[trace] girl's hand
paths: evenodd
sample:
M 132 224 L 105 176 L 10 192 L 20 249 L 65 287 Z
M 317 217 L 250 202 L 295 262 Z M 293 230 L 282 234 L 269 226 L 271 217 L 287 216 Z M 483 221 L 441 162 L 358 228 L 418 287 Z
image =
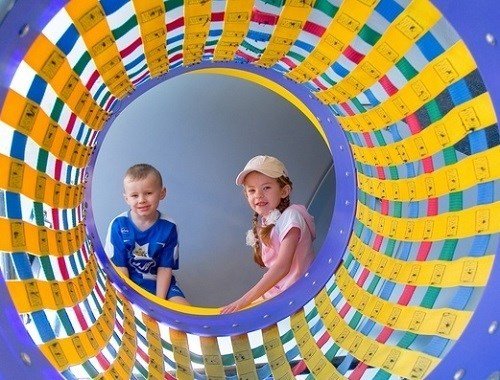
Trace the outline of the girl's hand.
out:
M 223 314 L 227 314 L 235 312 L 241 309 L 246 306 L 247 306 L 247 303 L 241 299 L 238 300 L 230 304 L 223 307 L 222 308 L 220 313 Z
M 281 243 L 278 254 L 278 258 L 276 261 L 263 276 L 256 285 L 255 285 L 242 297 L 236 301 L 226 306 L 221 309 L 221 314 L 225 314 L 232 313 L 249 305 L 256 300 L 263 297 L 266 292 L 274 286 L 289 272 L 293 259 L 296 248 L 300 239 L 300 229 L 296 227 L 292 227 L 285 236 Z

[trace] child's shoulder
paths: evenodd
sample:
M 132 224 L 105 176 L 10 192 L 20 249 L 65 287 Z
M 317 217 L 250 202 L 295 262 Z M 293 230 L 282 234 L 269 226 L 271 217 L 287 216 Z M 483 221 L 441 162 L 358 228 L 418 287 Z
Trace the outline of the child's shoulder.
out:
M 292 204 L 284 210 L 283 215 L 292 215 L 294 214 L 305 215 L 309 214 L 307 210 L 304 205 L 298 204 Z
M 111 224 L 115 223 L 116 222 L 120 222 L 127 221 L 129 218 L 128 211 L 124 211 L 117 215 L 111 220 Z
M 164 223 L 176 225 L 176 223 L 171 217 L 166 214 L 162 212 L 159 212 L 159 221 L 162 223 Z
M 315 225 L 314 218 L 308 211 L 304 205 L 296 204 L 292 204 L 284 211 L 278 221 L 278 223 L 284 226 L 288 226 L 296 224 L 305 228 L 306 226 L 310 231 L 312 235 L 315 235 Z
M 305 219 L 307 215 L 309 215 L 306 208 L 302 205 L 292 204 L 284 210 L 278 220 L 278 224 L 284 224 L 284 225 L 288 224 L 292 221 L 300 221 Z

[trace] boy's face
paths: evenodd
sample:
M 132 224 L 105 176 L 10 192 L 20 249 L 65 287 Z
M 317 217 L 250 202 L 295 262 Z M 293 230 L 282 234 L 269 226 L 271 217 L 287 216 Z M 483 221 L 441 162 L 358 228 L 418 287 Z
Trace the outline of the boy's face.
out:
M 138 218 L 143 219 L 156 218 L 157 210 L 160 200 L 164 199 L 166 195 L 166 189 L 160 185 L 159 181 L 153 174 L 149 174 L 146 178 L 138 180 L 131 179 L 130 177 L 125 177 L 124 182 L 124 198 L 126 202 L 130 207 L 132 213 Z

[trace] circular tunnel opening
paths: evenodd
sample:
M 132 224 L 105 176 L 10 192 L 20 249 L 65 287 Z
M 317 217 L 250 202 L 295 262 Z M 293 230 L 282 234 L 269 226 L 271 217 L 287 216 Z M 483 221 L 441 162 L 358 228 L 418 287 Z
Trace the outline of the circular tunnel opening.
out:
M 334 192 L 332 159 L 327 145 L 310 121 L 291 103 L 258 84 L 231 77 L 207 74 L 180 75 L 163 83 L 137 99 L 120 114 L 107 133 L 94 168 L 92 205 L 95 222 L 102 243 L 105 239 L 109 222 L 126 207 L 122 197 L 122 176 L 127 168 L 136 162 L 151 162 L 163 173 L 168 196 L 161 206 L 178 225 L 180 244 L 180 270 L 176 271 L 176 277 L 192 305 L 207 307 L 221 306 L 236 299 L 257 282 L 263 272 L 253 262 L 250 248 L 245 246 L 244 236 L 250 224 L 251 213 L 239 187 L 234 185 L 234 178 L 245 158 L 264 153 L 278 157 L 287 164 L 294 186 L 292 201 L 312 209 L 318 231 L 315 243 L 316 253 L 321 247 L 330 224 L 333 208 Z
M 312 298 L 331 276 L 339 262 L 348 240 L 348 234 L 354 213 L 354 172 L 348 144 L 331 114 L 330 109 L 314 99 L 307 90 L 293 82 L 258 67 L 242 70 L 241 66 L 228 63 L 193 68 L 193 72 L 187 70 L 190 75 L 176 75 L 165 83 L 150 90 L 156 94 L 158 99 L 163 99 L 167 96 L 162 92 L 168 90 L 169 81 L 189 89 L 199 80 L 207 86 L 208 80 L 222 81 L 223 87 L 231 86 L 224 91 L 225 95 L 236 87 L 243 98 L 239 106 L 244 108 L 234 116 L 233 121 L 227 122 L 226 127 L 219 126 L 222 139 L 227 138 L 225 150 L 218 149 L 217 153 L 213 152 L 213 157 L 196 158 L 196 153 L 191 153 L 195 161 L 189 164 L 186 157 L 177 157 L 181 160 L 180 167 L 187 164 L 193 180 L 196 172 L 204 169 L 195 165 L 211 165 L 213 185 L 209 185 L 205 194 L 213 193 L 214 189 L 209 187 L 225 182 L 232 193 L 229 197 L 238 204 L 239 212 L 248 215 L 241 220 L 245 232 L 248 228 L 245 223 L 251 214 L 239 189 L 234 184 L 234 172 L 247 161 L 247 157 L 238 163 L 226 158 L 232 154 L 241 155 L 241 148 L 234 152 L 235 146 L 242 145 L 248 150 L 248 157 L 261 153 L 275 155 L 286 162 L 292 175 L 296 173 L 297 181 L 294 186 L 298 203 L 309 204 L 321 224 L 318 228 L 318 240 L 316 246 L 316 259 L 304 278 L 297 285 L 286 291 L 286 297 L 276 297 L 282 306 L 278 308 L 268 304 L 271 300 L 229 316 L 215 316 L 218 312 L 213 306 L 221 306 L 231 301 L 230 297 L 211 302 L 209 297 L 199 296 L 206 304 L 193 303 L 193 307 L 184 307 L 157 299 L 134 287 L 124 286 L 125 291 L 134 295 L 133 299 L 152 315 L 168 323 L 174 322 L 179 327 L 186 328 L 193 332 L 220 333 L 221 329 L 230 334 L 250 328 L 254 329 L 280 319 L 288 312 L 301 307 Z M 98 146 L 102 146 L 94 156 L 92 167 L 92 199 L 89 198 L 90 231 L 95 247 L 99 248 L 100 244 L 97 237 L 102 236 L 105 223 L 101 218 L 101 228 L 99 232 L 94 222 L 96 211 L 94 207 L 100 190 L 96 190 L 94 179 L 99 168 L 99 156 L 105 151 L 105 160 L 126 161 L 121 156 L 106 154 L 107 135 L 112 133 L 121 117 L 134 118 L 127 117 L 126 110 L 117 117 L 108 131 L 104 131 L 105 138 L 99 138 Z M 267 123 L 284 124 L 278 128 L 264 125 L 259 126 L 258 111 L 246 95 L 242 92 L 244 88 L 261 92 L 261 97 L 268 96 L 267 107 L 274 108 L 273 119 Z M 193 135 L 201 136 L 205 145 L 209 137 L 202 137 L 206 133 L 218 133 L 215 129 L 206 124 L 200 119 L 188 132 L 190 141 L 194 142 Z M 289 117 L 292 112 L 299 118 L 300 127 L 280 120 L 274 120 L 280 112 L 280 108 Z M 134 101 L 140 104 L 147 99 L 141 94 L 135 94 L 127 107 L 134 111 Z M 175 178 L 175 165 L 170 167 L 168 162 L 158 164 L 167 168 L 166 181 L 167 188 L 169 176 Z M 217 292 L 212 286 L 219 286 L 223 279 L 218 276 L 215 282 L 205 284 L 205 288 L 210 292 Z M 175 310 L 195 315 L 211 315 L 203 319 L 197 318 L 186 320 L 182 314 L 178 314 Z M 100 174 L 102 183 L 108 184 L 113 174 L 108 174 L 109 170 L 104 170 Z M 218 178 L 216 170 L 222 163 L 222 169 L 227 171 L 226 178 Z M 179 271 L 179 279 L 185 278 L 189 282 L 189 268 Z M 99 205 L 109 206 L 110 199 L 105 196 L 97 201 Z M 216 108 L 225 106 L 214 96 L 213 103 L 207 102 Z M 302 153 L 288 154 L 291 158 L 287 159 L 287 150 L 293 147 Z M 241 289 L 233 289 L 233 300 L 242 294 Z M 116 187 L 121 188 L 121 174 L 117 171 Z M 337 195 L 335 185 L 338 180 L 344 185 Z M 176 140 L 173 138 L 160 147 L 164 150 L 169 143 L 175 144 Z M 177 119 L 175 128 L 186 122 Z M 252 282 L 261 275 L 258 270 Z M 201 201 L 202 196 L 196 196 L 195 202 Z M 238 118 L 246 114 L 246 122 Z M 138 116 L 143 124 L 146 117 Z M 238 143 L 231 147 L 231 139 Z M 221 220 L 221 229 L 227 220 Z M 107 268 L 112 271 L 113 267 L 107 263 Z M 123 284 L 122 280 L 116 278 L 118 284 Z M 128 164 L 116 163 L 115 167 Z M 205 114 L 204 118 L 210 122 L 210 118 Z M 305 196 L 304 187 L 310 194 Z M 178 205 L 180 214 L 183 206 Z M 155 301 L 166 307 L 159 307 Z M 238 252 L 246 249 L 241 246 Z M 204 186 L 198 185 L 196 191 Z M 292 202 L 296 199 L 292 193 Z M 255 265 L 250 261 L 246 262 L 250 265 Z M 211 207 L 209 212 L 216 212 Z M 212 95 L 216 90 L 210 89 Z M 317 151 L 322 148 L 323 154 Z M 231 131 L 226 130 L 228 124 Z M 190 219 L 185 223 L 193 223 Z M 232 211 L 231 218 L 236 214 Z M 116 274 L 111 273 L 111 279 Z M 202 75 L 197 74 L 198 69 Z M 321 197 L 315 200 L 315 196 Z

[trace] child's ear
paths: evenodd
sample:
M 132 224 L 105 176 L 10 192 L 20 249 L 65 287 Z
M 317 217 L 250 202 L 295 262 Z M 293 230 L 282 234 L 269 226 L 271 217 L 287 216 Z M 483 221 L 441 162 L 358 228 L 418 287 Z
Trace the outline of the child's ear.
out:
M 291 191 L 291 189 L 290 185 L 286 184 L 281 190 L 281 198 L 285 198 L 290 195 Z
M 163 187 L 160 194 L 160 199 L 162 200 L 166 197 L 167 193 L 167 191 L 166 187 Z

